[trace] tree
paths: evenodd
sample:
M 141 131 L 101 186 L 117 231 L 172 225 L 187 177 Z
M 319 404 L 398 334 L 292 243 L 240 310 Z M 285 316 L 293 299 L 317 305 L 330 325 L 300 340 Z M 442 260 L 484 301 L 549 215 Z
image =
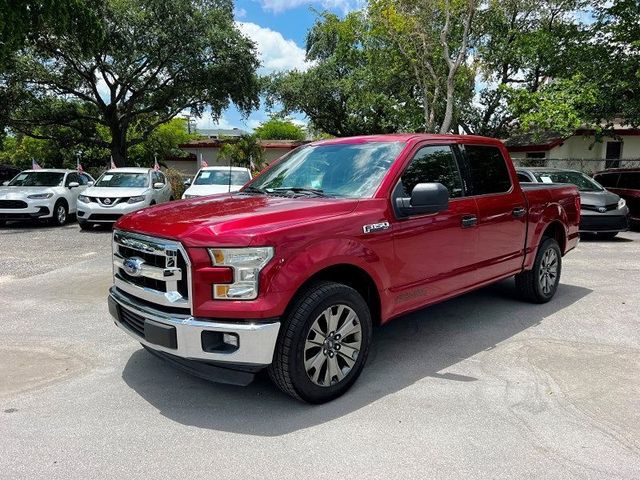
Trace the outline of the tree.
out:
M 183 118 L 175 118 L 160 126 L 142 143 L 141 143 L 129 149 L 129 158 L 132 163 L 141 166 L 152 166 L 154 161 L 154 155 L 161 161 L 169 157 L 180 157 L 188 155 L 185 151 L 180 149 L 179 145 L 186 143 L 190 140 L 198 138 L 196 134 L 188 134 L 187 119 Z
M 56 35 L 55 31 L 46 28 L 33 38 L 28 39 L 22 53 L 17 56 L 14 70 L 0 78 L 10 89 L 20 90 L 20 102 L 9 119 L 12 130 L 40 139 L 55 138 L 42 130 L 53 126 L 66 128 L 76 132 L 75 142 L 82 145 L 109 148 L 116 165 L 126 165 L 128 149 L 145 141 L 155 129 L 185 110 L 201 116 L 207 106 L 215 117 L 232 102 L 245 114 L 258 105 L 258 83 L 254 72 L 258 64 L 253 43 L 239 32 L 234 23 L 232 0 L 103 0 L 103 5 L 98 11 L 101 28 L 92 39 L 90 51 L 85 53 L 83 32 Z M 109 135 L 108 140 L 96 134 L 96 125 L 106 128 Z
M 380 22 L 410 67 L 418 87 L 422 107 L 425 131 L 450 132 L 454 119 L 454 110 L 459 102 L 458 93 L 460 89 L 459 77 L 469 55 L 469 38 L 471 33 L 472 23 L 477 7 L 477 0 L 425 0 L 418 2 L 411 0 L 371 0 L 370 11 L 373 18 Z M 439 103 L 444 100 L 444 111 L 441 113 Z
M 306 41 L 307 61 L 314 63 L 306 72 L 295 71 L 277 74 L 267 79 L 265 89 L 268 107 L 281 107 L 283 115 L 295 112 L 303 112 L 310 120 L 309 127 L 314 130 L 337 136 L 396 132 L 400 130 L 413 131 L 420 128 L 420 108 L 413 94 L 415 84 L 404 61 L 400 56 L 396 48 L 384 39 L 373 35 L 373 26 L 365 12 L 352 12 L 342 19 L 332 13 L 324 12 L 308 32 Z
M 303 128 L 290 121 L 282 119 L 276 117 L 272 117 L 267 121 L 263 123 L 255 129 L 255 133 L 256 137 L 262 140 L 292 140 L 301 141 L 306 138 L 306 134 Z
M 243 135 L 237 139 L 229 140 L 221 146 L 219 153 L 219 158 L 228 162 L 233 166 L 239 166 L 249 168 L 253 171 L 259 171 L 263 165 L 264 159 L 264 150 L 255 135 Z

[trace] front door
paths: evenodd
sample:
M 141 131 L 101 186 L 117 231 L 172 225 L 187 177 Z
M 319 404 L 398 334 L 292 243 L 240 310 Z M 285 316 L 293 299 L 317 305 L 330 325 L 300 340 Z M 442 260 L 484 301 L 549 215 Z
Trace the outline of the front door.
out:
M 450 201 L 448 210 L 434 214 L 417 216 L 395 220 L 393 227 L 394 252 L 398 271 L 397 280 L 392 288 L 397 312 L 401 313 L 448 296 L 475 283 L 472 261 L 473 252 L 476 246 L 476 228 L 473 220 L 478 214 L 475 199 L 466 197 L 456 155 L 450 145 L 420 145 L 394 190 L 394 197 L 409 197 L 414 187 L 419 183 L 440 182 L 449 190 Z

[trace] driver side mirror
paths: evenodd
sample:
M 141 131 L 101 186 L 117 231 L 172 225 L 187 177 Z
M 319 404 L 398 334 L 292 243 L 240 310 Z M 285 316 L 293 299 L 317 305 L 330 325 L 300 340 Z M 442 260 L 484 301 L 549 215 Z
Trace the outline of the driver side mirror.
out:
M 183 185 L 186 187 L 190 186 L 192 182 L 192 179 L 190 178 L 186 178 L 188 179 L 184 180 Z
M 157 182 L 153 184 L 153 188 L 156 189 L 162 189 L 165 185 L 165 184 L 161 182 Z
M 87 185 L 90 187 L 94 185 L 94 181 L 89 181 Z
M 440 183 L 421 183 L 416 185 L 413 190 L 410 198 L 396 198 L 396 205 L 400 213 L 404 216 L 410 216 L 424 214 L 431 214 L 446 211 L 449 205 L 449 193 L 446 187 Z
M 81 185 L 77 182 L 70 182 L 68 185 L 68 186 L 70 189 L 75 188 L 80 186 Z
M 10 182 L 11 181 L 5 181 L 1 184 L 4 186 L 8 186 Z

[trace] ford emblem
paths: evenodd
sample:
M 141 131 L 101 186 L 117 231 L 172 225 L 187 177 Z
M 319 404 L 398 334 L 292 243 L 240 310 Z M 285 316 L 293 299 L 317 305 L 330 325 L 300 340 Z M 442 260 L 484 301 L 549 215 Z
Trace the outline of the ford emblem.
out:
M 144 260 L 138 257 L 131 257 L 133 258 L 128 258 L 124 260 L 123 265 L 123 269 L 127 275 L 134 277 L 140 276 L 142 272 L 142 267 L 144 263 Z

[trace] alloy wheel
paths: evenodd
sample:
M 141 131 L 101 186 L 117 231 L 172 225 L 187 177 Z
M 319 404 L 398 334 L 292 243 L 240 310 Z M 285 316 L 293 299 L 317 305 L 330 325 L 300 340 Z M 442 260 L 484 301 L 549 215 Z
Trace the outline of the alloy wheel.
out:
M 349 373 L 355 365 L 362 346 L 362 329 L 360 321 L 355 311 L 348 306 L 340 304 L 327 308 L 316 318 L 307 335 L 304 348 L 304 367 L 310 380 L 316 385 L 323 387 L 329 387 L 340 383 Z
M 542 291 L 545 295 L 549 295 L 554 289 L 558 273 L 558 258 L 557 253 L 553 248 L 549 248 L 544 253 L 541 261 L 539 275 L 539 284 Z
M 61 204 L 57 207 L 56 212 L 56 216 L 57 220 L 60 225 L 64 224 L 66 220 L 66 211 L 65 207 Z

